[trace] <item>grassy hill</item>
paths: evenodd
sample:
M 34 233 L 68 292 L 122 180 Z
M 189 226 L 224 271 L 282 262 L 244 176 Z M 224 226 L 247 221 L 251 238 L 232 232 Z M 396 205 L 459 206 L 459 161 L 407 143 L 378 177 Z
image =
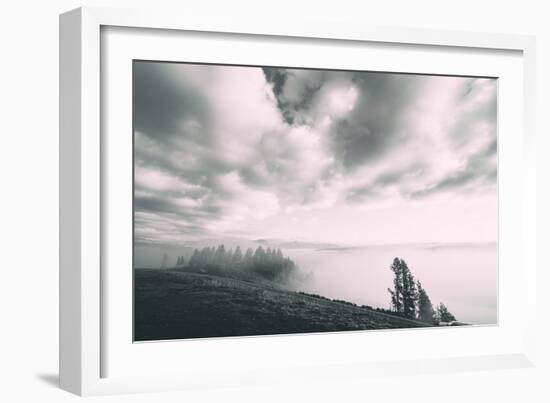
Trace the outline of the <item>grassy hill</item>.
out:
M 183 270 L 135 269 L 135 341 L 234 336 L 280 334 L 375 329 L 421 327 L 426 324 L 343 302 L 335 301 L 321 297 L 285 290 L 272 283 L 209 273 L 196 273 Z

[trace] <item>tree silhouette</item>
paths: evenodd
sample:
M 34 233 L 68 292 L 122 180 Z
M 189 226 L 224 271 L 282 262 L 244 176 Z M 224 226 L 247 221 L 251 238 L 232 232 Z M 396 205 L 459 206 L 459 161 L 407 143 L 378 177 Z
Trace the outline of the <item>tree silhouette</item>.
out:
M 231 266 L 232 265 L 233 257 L 233 251 L 231 248 L 230 250 L 226 252 L 225 258 L 225 262 L 223 263 L 227 266 Z
M 233 252 L 232 262 L 235 264 L 241 263 L 243 258 L 243 256 L 241 250 L 239 246 L 237 246 L 234 253 Z
M 427 293 L 419 281 L 416 281 L 411 271 L 405 261 L 396 257 L 393 262 L 390 268 L 394 274 L 393 289 L 388 289 L 391 296 L 391 310 L 408 318 L 421 320 L 427 323 L 435 323 L 434 314 L 434 309 Z
M 195 267 L 199 265 L 200 263 L 200 252 L 196 249 L 194 249 L 194 251 L 190 259 L 189 264 L 191 267 Z
M 224 266 L 225 262 L 225 257 L 226 253 L 224 245 L 219 245 L 215 252 L 214 256 L 213 263 L 218 266 Z
M 220 245 L 216 247 L 205 247 L 200 250 L 195 249 L 188 263 L 188 267 L 204 272 L 219 273 L 219 269 L 224 269 L 225 271 L 240 270 L 245 271 L 250 274 L 254 274 L 265 279 L 284 283 L 288 282 L 296 267 L 295 263 L 289 258 L 284 256 L 280 249 L 270 248 L 265 249 L 260 245 L 255 251 L 249 247 L 243 257 L 241 248 L 238 246 L 233 250 L 226 251 L 224 245 Z M 179 257 L 176 265 L 184 265 L 183 257 Z
M 402 268 L 403 294 L 403 313 L 405 317 L 410 318 L 416 318 L 417 310 L 418 293 L 415 281 L 413 276 L 407 265 L 404 260 L 401 260 Z
M 434 324 L 435 322 L 435 312 L 430 299 L 427 293 L 419 281 L 417 281 L 418 297 L 418 319 L 422 321 L 427 323 Z
M 177 258 L 176 267 L 180 267 L 184 266 L 185 262 L 185 260 L 184 256 L 180 256 Z
M 446 322 L 446 323 L 454 321 L 456 321 L 456 319 L 448 310 L 446 306 L 442 303 L 440 303 L 437 307 L 436 316 L 436 320 L 438 324 L 442 322 Z
M 255 266 L 259 266 L 264 264 L 266 261 L 266 253 L 262 246 L 259 246 L 254 253 L 253 258 L 253 262 Z
M 403 277 L 402 260 L 396 257 L 393 262 L 390 268 L 394 274 L 394 281 L 393 279 L 394 288 L 393 290 L 388 288 L 388 290 L 391 296 L 391 302 L 392 310 L 398 313 L 403 313 Z
M 243 260 L 246 267 L 250 267 L 253 263 L 253 258 L 254 252 L 252 248 L 248 248 L 246 252 Z

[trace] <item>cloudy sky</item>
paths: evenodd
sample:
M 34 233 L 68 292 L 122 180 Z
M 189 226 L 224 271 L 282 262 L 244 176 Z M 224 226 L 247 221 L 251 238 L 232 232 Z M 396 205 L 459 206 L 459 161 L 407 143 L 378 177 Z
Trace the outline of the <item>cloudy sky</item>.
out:
M 134 62 L 135 236 L 139 243 L 176 244 L 203 239 L 238 238 L 333 243 L 340 245 L 434 242 L 495 242 L 497 238 L 496 80 L 422 75 L 200 65 L 150 62 Z

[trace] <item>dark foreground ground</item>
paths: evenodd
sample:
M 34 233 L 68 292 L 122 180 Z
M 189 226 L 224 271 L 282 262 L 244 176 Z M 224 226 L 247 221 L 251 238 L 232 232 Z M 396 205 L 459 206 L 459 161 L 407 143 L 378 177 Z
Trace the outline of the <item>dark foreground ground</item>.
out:
M 134 335 L 135 341 L 234 336 L 280 334 L 376 329 L 421 327 L 425 324 L 369 309 L 331 300 L 284 290 L 271 284 L 213 275 L 173 270 L 145 269 L 135 269 L 135 324 Z

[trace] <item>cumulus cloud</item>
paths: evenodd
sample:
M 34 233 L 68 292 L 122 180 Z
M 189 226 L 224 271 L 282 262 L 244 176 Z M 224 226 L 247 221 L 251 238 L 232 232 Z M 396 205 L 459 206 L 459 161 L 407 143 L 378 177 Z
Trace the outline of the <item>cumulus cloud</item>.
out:
M 398 198 L 422 200 L 444 192 L 481 192 L 494 190 L 496 179 L 496 80 L 380 73 L 221 66 L 147 62 L 134 62 L 135 224 L 137 241 L 164 242 L 185 239 L 190 235 L 237 231 L 249 220 L 260 221 L 279 214 L 365 204 Z

